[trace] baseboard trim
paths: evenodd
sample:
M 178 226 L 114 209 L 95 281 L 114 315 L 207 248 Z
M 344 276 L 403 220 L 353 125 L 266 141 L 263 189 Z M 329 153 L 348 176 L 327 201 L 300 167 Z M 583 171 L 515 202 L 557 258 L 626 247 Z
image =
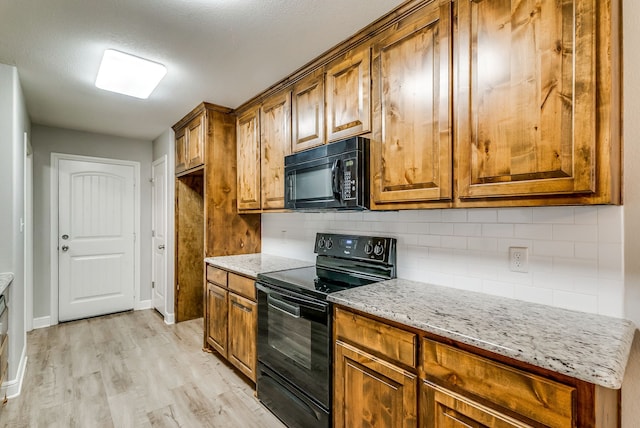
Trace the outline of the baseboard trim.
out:
M 35 318 L 33 319 L 32 324 L 33 329 L 37 329 L 50 327 L 51 325 L 51 317 L 49 316 L 43 316 L 45 317 L 41 317 Z
M 152 300 L 150 299 L 148 300 L 144 300 L 136 302 L 134 306 L 134 310 L 140 310 L 151 309 L 152 307 Z
M 14 398 L 20 395 L 25 372 L 26 370 L 27 359 L 26 352 L 26 346 L 24 346 L 23 349 L 17 374 L 16 379 L 4 382 L 1 387 L 2 392 L 5 393 L 7 398 L 10 399 Z
M 170 325 L 175 324 L 175 313 L 167 313 L 164 318 L 164 320 L 165 324 Z

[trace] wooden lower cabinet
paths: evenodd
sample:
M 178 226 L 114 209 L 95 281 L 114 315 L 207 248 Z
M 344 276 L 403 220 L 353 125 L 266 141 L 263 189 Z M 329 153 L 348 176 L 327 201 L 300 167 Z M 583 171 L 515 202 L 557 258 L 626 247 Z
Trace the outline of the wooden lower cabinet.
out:
M 522 428 L 531 426 L 473 401 L 465 397 L 425 381 L 421 385 L 420 428 L 467 428 L 471 427 L 478 428 L 483 427 L 506 428 Z
M 204 347 L 215 351 L 225 358 L 239 370 L 255 383 L 256 377 L 256 364 L 257 306 L 253 284 L 255 279 L 239 275 L 207 264 L 206 268 L 204 330 Z
M 337 306 L 334 310 L 334 387 L 333 408 L 335 428 L 367 427 L 402 428 L 412 427 L 429 428 L 532 427 L 565 428 L 585 427 L 596 428 L 615 428 L 620 426 L 620 391 L 612 390 L 522 363 L 515 364 L 498 355 L 471 349 L 467 346 L 444 338 L 435 337 L 417 329 Z
M 229 327 L 228 356 L 229 361 L 247 376 L 253 380 L 256 378 L 256 342 L 257 316 L 257 306 L 256 302 L 233 293 L 229 293 L 228 323 Z M 247 334 L 247 332 L 254 332 L 254 334 Z
M 334 400 L 334 428 L 367 427 L 388 427 L 407 428 L 416 426 L 417 418 L 417 393 L 418 379 L 416 375 L 379 358 L 375 357 L 344 342 L 338 341 L 335 348 L 335 363 L 334 370 L 335 376 L 334 389 L 335 393 Z

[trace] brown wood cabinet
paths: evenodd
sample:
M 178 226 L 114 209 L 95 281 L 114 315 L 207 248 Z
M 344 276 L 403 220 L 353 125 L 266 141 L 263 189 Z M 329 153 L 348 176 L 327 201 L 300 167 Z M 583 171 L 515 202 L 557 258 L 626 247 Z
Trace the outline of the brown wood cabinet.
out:
M 205 287 L 207 291 L 207 302 L 204 317 L 204 348 L 214 350 L 231 363 L 241 372 L 255 383 L 256 377 L 256 363 L 257 307 L 254 283 L 256 278 L 250 278 L 206 264 L 206 276 Z
M 548 427 L 553 428 L 586 427 L 618 427 L 620 395 L 615 391 L 519 362 L 389 321 L 385 321 L 338 305 L 334 309 L 334 427 L 368 426 L 438 428 L 447 427 Z
M 322 69 L 319 69 L 294 85 L 292 95 L 292 152 L 299 152 L 325 143 L 325 124 L 324 119 L 325 115 L 324 88 L 324 73 Z
M 237 185 L 238 191 L 237 208 L 239 212 L 244 212 L 256 210 L 260 210 L 261 206 L 261 190 L 260 186 L 261 180 L 260 143 L 260 126 L 259 105 L 239 115 L 237 121 Z
M 452 175 L 451 91 L 452 71 L 450 66 L 451 38 L 451 1 L 439 0 L 431 3 L 418 13 L 414 13 L 383 33 L 373 46 L 372 80 L 373 87 L 372 191 L 374 204 L 382 205 L 391 203 L 439 201 L 452 201 Z
M 503 197 L 522 198 L 541 196 L 582 195 L 596 203 L 618 203 L 620 198 L 619 191 L 612 188 L 620 175 L 618 125 L 611 124 L 611 115 L 618 111 L 619 95 L 614 85 L 618 85 L 617 30 L 611 23 L 612 2 L 597 2 L 590 0 L 570 0 L 561 2 L 546 0 L 528 4 L 513 0 L 500 2 L 464 0 L 457 2 L 457 23 L 454 52 L 457 67 L 456 90 L 456 144 L 458 196 L 462 203 L 474 199 Z
M 184 156 L 185 162 L 199 163 L 203 165 L 187 169 L 176 176 L 176 253 L 175 313 L 177 322 L 202 317 L 208 301 L 207 289 L 202 287 L 202 270 L 194 267 L 201 266 L 204 257 L 260 252 L 260 214 L 238 215 L 236 205 L 236 117 L 230 109 L 203 102 L 173 127 L 176 134 L 176 155 L 180 152 L 179 148 L 184 140 L 201 142 L 198 149 L 185 147 Z
M 371 54 L 369 44 L 364 44 L 348 51 L 342 56 L 328 65 L 325 72 L 327 141 L 334 141 L 352 136 L 366 133 L 371 131 L 371 69 L 370 60 Z
M 204 108 L 200 106 L 193 111 L 180 122 L 173 127 L 176 134 L 176 174 L 187 173 L 187 172 L 204 166 L 204 156 L 206 140 L 205 130 L 206 112 Z M 185 119 L 189 121 L 186 124 Z
M 260 140 L 261 154 L 261 206 L 263 210 L 284 208 L 284 157 L 291 153 L 291 91 L 287 91 L 272 96 L 262 104 L 260 111 L 260 122 L 261 136 Z

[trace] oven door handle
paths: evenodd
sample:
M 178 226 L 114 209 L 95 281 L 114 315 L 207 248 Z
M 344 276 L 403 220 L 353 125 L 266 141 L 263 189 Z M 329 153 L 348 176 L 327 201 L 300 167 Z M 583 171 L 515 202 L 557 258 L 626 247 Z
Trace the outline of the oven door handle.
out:
M 294 318 L 300 318 L 300 306 L 290 304 L 282 300 L 276 298 L 269 294 L 268 297 L 268 305 L 273 308 L 281 312 Z

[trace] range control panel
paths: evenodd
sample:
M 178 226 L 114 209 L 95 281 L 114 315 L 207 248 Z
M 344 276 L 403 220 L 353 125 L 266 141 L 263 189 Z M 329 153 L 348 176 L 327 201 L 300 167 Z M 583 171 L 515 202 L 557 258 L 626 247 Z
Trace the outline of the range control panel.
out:
M 331 256 L 352 259 L 356 259 L 388 263 L 392 260 L 395 260 L 396 242 L 396 238 L 333 234 L 319 233 L 316 236 L 315 248 L 314 252 L 320 255 Z

